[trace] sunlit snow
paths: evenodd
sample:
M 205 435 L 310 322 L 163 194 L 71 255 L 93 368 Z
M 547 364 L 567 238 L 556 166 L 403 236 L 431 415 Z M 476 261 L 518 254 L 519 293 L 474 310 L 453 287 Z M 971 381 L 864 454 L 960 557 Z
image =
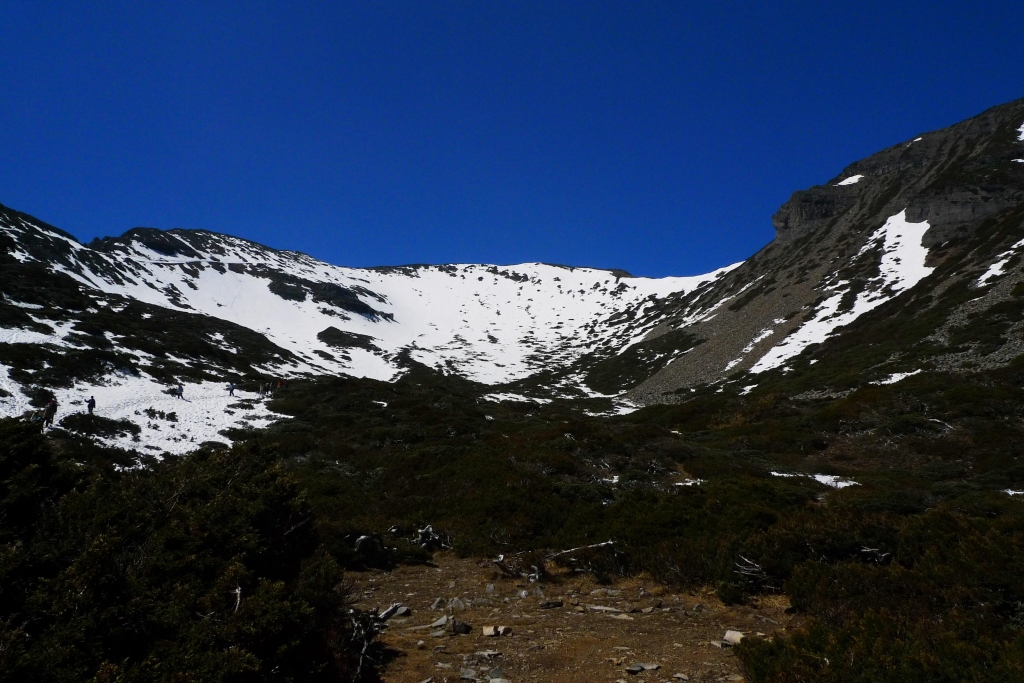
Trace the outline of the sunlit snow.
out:
M 864 290 L 857 294 L 852 306 L 848 310 L 840 311 L 839 307 L 850 286 L 849 282 L 839 282 L 828 288 L 829 295 L 814 312 L 813 317 L 765 354 L 751 369 L 751 374 L 777 368 L 812 344 L 822 343 L 838 328 L 852 322 L 860 316 L 889 301 L 902 292 L 914 286 L 934 270 L 924 264 L 929 251 L 920 243 L 929 226 L 927 222 L 915 223 L 907 222 L 904 211 L 892 217 L 870 237 L 857 256 L 862 256 L 877 248 L 882 249 L 878 276 L 868 281 Z
M 843 180 L 836 184 L 836 186 L 846 186 L 855 184 L 861 180 L 864 176 L 861 174 L 851 176 Z

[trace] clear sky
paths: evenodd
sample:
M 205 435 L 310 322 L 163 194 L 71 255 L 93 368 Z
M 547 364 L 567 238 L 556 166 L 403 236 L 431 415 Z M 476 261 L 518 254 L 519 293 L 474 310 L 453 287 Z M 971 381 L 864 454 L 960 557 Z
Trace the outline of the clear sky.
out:
M 1024 95 L 1024 2 L 643 2 L 471 0 L 458 1 L 192 2 L 6 0 L 0 7 L 0 201 L 87 239 L 139 226 L 205 228 L 305 252 L 339 265 L 537 261 L 622 268 L 641 275 L 692 274 L 744 259 L 772 239 L 771 215 L 795 190 L 830 180 L 850 163 L 885 147 Z

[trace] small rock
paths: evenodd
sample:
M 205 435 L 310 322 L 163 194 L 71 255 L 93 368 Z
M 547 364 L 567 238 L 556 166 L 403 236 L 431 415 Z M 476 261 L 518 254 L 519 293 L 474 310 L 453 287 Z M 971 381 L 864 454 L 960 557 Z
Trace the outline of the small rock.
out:
M 434 638 L 442 638 L 446 636 L 446 631 L 442 630 L 435 630 L 430 633 L 430 636 Z
M 525 590 L 521 590 L 520 592 L 519 590 L 518 596 L 520 599 L 524 599 L 528 597 L 529 596 L 529 592 Z
M 444 627 L 448 622 L 449 618 L 447 616 L 443 616 L 429 625 L 432 628 L 437 628 Z
M 474 653 L 476 656 L 481 657 L 488 659 L 497 657 L 501 655 L 501 652 L 494 650 L 485 650 L 481 651 L 478 651 Z
M 487 584 L 485 590 L 488 595 L 493 595 L 495 591 L 495 587 L 494 584 Z
M 495 637 L 499 635 L 497 626 L 482 626 L 482 633 L 484 637 Z
M 705 605 L 701 603 L 697 603 L 692 609 L 692 611 L 698 613 L 706 611 L 706 607 Z
M 430 677 L 424 680 L 420 682 L 422 683 L 433 683 L 434 681 L 434 677 Z
M 403 605 L 396 610 L 393 616 L 396 617 L 408 617 L 412 616 L 412 612 L 411 608 Z
M 536 644 L 527 648 L 527 651 L 530 652 L 537 651 L 545 649 L 545 646 L 542 644 Z
M 442 668 L 446 669 L 451 668 L 452 665 L 449 663 L 445 663 L 439 662 L 434 665 L 438 668 Z
M 600 605 L 586 604 L 585 607 L 590 610 L 603 612 L 614 613 L 620 613 L 622 610 L 612 607 L 604 606 Z
M 682 681 L 688 681 L 690 680 L 688 675 L 681 673 L 677 673 L 673 675 L 673 679 L 679 680 Z
M 472 669 L 463 669 L 460 674 L 460 680 L 477 681 L 479 680 L 476 674 L 476 671 Z
M 445 602 L 443 599 L 439 597 L 432 603 L 431 608 L 432 610 L 436 610 L 444 608 Z
M 626 614 L 610 614 L 610 618 L 621 620 L 629 620 L 631 621 L 636 619 Z
M 645 607 L 640 610 L 641 613 L 646 614 L 650 614 L 654 612 L 655 608 L 653 607 Z
M 419 640 L 416 645 L 417 649 L 421 650 L 425 649 L 425 641 L 421 640 Z
M 552 600 L 548 600 L 540 604 L 540 609 L 553 609 L 562 607 L 564 603 L 562 599 L 554 599 Z
M 724 641 L 730 645 L 735 646 L 739 644 L 744 638 L 744 634 L 738 631 L 734 630 L 727 630 L 723 638 Z
M 739 674 L 734 674 L 730 676 L 729 676 L 727 680 L 736 682 L 745 680 L 743 676 Z
M 453 620 L 451 624 L 451 629 L 454 634 L 460 635 L 464 635 L 472 633 L 472 628 L 469 624 L 455 620 Z
M 731 646 L 729 644 L 724 642 L 720 640 L 712 640 L 708 642 L 713 646 L 720 649 L 724 649 Z
M 460 598 L 456 597 L 448 601 L 448 607 L 455 611 L 463 611 L 466 609 L 466 605 Z
M 505 678 L 505 674 L 501 667 L 496 667 L 488 672 L 487 676 L 491 681 Z
M 651 671 L 660 669 L 660 665 L 656 663 L 643 663 L 639 665 L 645 670 Z
M 603 588 L 602 588 L 591 591 L 590 594 L 592 596 L 603 596 L 608 594 L 608 590 Z
M 636 675 L 643 672 L 645 670 L 643 666 L 637 663 L 626 667 L 625 671 L 632 675 Z

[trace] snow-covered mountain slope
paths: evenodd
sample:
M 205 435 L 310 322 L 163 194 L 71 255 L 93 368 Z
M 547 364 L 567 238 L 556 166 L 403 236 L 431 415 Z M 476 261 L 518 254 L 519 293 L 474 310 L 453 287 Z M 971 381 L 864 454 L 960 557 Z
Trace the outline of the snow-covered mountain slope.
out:
M 136 422 L 149 409 L 168 412 L 164 389 L 181 381 L 195 400 L 212 401 L 210 410 L 219 414 L 235 404 L 210 384 L 340 374 L 392 380 L 410 360 L 486 384 L 503 385 L 543 372 L 561 372 L 560 391 L 589 393 L 580 378 L 568 382 L 564 374 L 583 357 L 613 356 L 645 336 L 659 321 L 657 302 L 671 295 L 685 295 L 717 281 L 735 265 L 699 277 L 637 278 L 621 272 L 541 264 L 408 266 L 364 269 L 336 267 L 300 253 L 279 251 L 233 237 L 200 231 L 138 229 L 84 246 L 68 234 L 13 210 L 0 210 L 0 238 L 5 254 L 4 276 L 0 280 L 0 412 L 18 415 L 52 391 L 63 404 L 77 405 L 94 393 L 109 418 Z M 166 428 L 156 441 L 172 452 L 214 437 L 225 421 L 205 419 L 170 426 L 186 430 L 169 440 Z M 267 416 L 253 406 L 234 409 L 232 423 L 260 424 Z M 128 434 L 108 439 L 123 445 Z
M 697 277 L 639 279 L 622 272 L 541 264 L 408 266 L 360 269 L 334 266 L 300 253 L 275 250 L 237 238 L 203 231 L 138 229 L 84 246 L 69 235 L 17 211 L 0 207 L 0 414 L 19 414 L 54 394 L 66 406 L 95 393 L 107 417 L 141 427 L 140 443 L 180 452 L 233 426 L 261 425 L 271 418 L 254 392 L 262 381 L 341 374 L 391 381 L 412 361 L 491 386 L 489 396 L 534 398 L 612 396 L 638 404 L 681 401 L 698 385 L 732 383 L 748 388 L 792 372 L 823 391 L 857 382 L 884 382 L 934 368 L 961 371 L 1012 363 L 1024 350 L 1024 163 L 1024 100 L 1017 100 L 946 129 L 918 136 L 854 164 L 827 183 L 795 194 L 774 217 L 777 239 L 746 261 Z M 195 405 L 175 411 L 165 389 L 180 382 Z M 111 424 L 106 440 L 128 446 L 135 436 Z M 172 412 L 183 417 L 177 424 L 160 426 L 148 415 Z M 231 400 L 224 387 L 233 380 L 244 400 Z

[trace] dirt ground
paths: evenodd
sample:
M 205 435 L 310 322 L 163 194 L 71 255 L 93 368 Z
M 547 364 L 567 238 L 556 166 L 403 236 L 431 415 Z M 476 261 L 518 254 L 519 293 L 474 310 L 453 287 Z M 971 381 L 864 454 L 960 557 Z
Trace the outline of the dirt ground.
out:
M 603 681 L 636 683 L 743 680 L 730 647 L 719 647 L 727 630 L 741 631 L 746 637 L 771 637 L 775 632 L 798 626 L 784 611 L 788 604 L 782 597 L 765 600 L 754 606 L 724 606 L 711 591 L 676 593 L 640 576 L 605 586 L 597 585 L 589 575 L 563 575 L 543 584 L 505 578 L 489 560 L 460 559 L 449 553 L 436 554 L 433 566 L 401 567 L 392 572 L 351 573 L 357 607 L 385 609 L 397 601 L 413 610 L 410 616 L 392 618 L 382 640 L 393 654 L 382 676 L 387 683 L 455 683 L 461 680 L 507 679 L 510 683 Z M 510 633 L 486 638 L 483 627 L 506 626 Z M 454 634 L 452 620 L 469 625 L 469 634 Z M 629 672 L 626 668 L 640 663 L 649 666 L 640 673 Z M 447 615 L 448 624 L 431 626 Z

